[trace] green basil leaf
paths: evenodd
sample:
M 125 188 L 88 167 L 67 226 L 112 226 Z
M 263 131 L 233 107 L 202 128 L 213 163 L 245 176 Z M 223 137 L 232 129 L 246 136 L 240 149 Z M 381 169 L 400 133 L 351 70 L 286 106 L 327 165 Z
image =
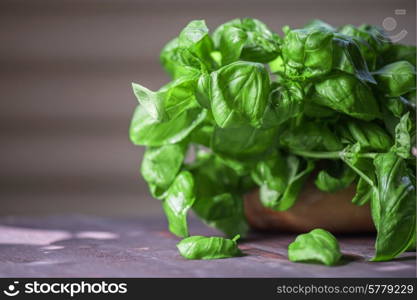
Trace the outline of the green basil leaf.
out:
M 309 121 L 304 121 L 297 125 L 288 127 L 287 129 L 282 131 L 280 137 L 280 144 L 285 147 L 292 151 L 303 150 L 327 150 L 331 151 L 342 150 L 343 146 L 339 139 L 326 125 L 315 122 Z
M 289 82 L 285 86 L 281 85 L 272 90 L 269 95 L 269 100 L 263 117 L 262 124 L 262 128 L 269 128 L 276 127 L 290 119 L 295 117 L 301 114 L 303 110 L 304 106 L 304 94 L 301 85 L 296 82 Z
M 227 239 L 219 237 L 192 236 L 184 239 L 177 244 L 177 247 L 180 253 L 184 258 L 191 259 L 218 259 L 234 257 L 243 255 L 239 249 L 236 242 L 241 236 L 237 235 L 232 239 Z
M 358 182 L 356 186 L 356 193 L 354 197 L 352 199 L 352 203 L 356 205 L 361 206 L 367 203 L 371 200 L 372 194 L 372 188 L 363 178 L 359 178 Z
M 198 103 L 195 96 L 195 92 L 197 81 L 195 77 L 182 77 L 166 85 L 159 90 L 157 94 L 160 95 L 163 100 L 163 106 L 164 112 L 168 119 L 174 119 L 181 115 L 185 110 L 193 108 L 198 107 Z
M 274 140 L 276 140 L 277 132 L 276 128 L 264 129 L 259 129 L 248 126 L 243 126 L 236 128 L 221 128 L 216 126 L 213 133 L 211 147 L 214 152 L 230 158 L 243 159 L 256 158 L 265 153 L 274 145 Z
M 373 158 L 361 157 L 361 153 L 362 149 L 359 143 L 355 143 L 357 144 L 349 145 L 339 153 L 341 160 L 347 164 L 351 168 L 364 180 L 373 187 L 376 185 L 375 173 L 374 171 Z
M 166 119 L 165 115 L 164 100 L 163 95 L 159 94 L 148 89 L 136 83 L 132 83 L 132 88 L 135 95 L 139 103 L 147 112 L 151 118 L 157 121 L 162 121 Z
M 288 248 L 288 257 L 291 262 L 307 262 L 320 263 L 329 266 L 337 265 L 342 257 L 337 239 L 329 232 L 323 229 L 315 229 L 305 234 L 298 235 L 295 241 L 290 244 Z
M 417 46 L 413 45 L 392 44 L 382 53 L 383 59 L 384 64 L 388 64 L 399 61 L 407 61 L 414 66 L 416 66 L 416 47 Z
M 393 142 L 389 134 L 385 130 L 375 123 L 361 121 L 355 120 L 347 120 L 347 121 L 339 123 L 336 127 L 337 130 L 342 139 L 351 143 L 359 143 L 360 147 L 364 150 L 387 151 L 392 146 Z
M 357 44 L 362 55 L 365 59 L 368 66 L 370 70 L 375 70 L 379 58 L 379 54 L 385 49 L 390 46 L 390 42 L 388 38 L 384 36 L 382 32 L 378 29 L 376 27 L 365 25 L 358 27 L 351 25 L 346 25 L 339 28 L 338 32 L 344 35 L 351 37 Z
M 378 88 L 387 95 L 391 97 L 401 96 L 416 89 L 416 73 L 415 66 L 406 61 L 399 61 L 389 64 L 378 70 L 374 73 L 375 77 L 378 82 Z
M 177 143 L 185 139 L 191 132 L 194 129 L 206 118 L 207 111 L 196 108 L 186 110 L 177 117 L 167 122 L 159 122 L 152 118 L 140 104 L 136 109 L 133 116 L 130 127 L 130 138 L 133 144 L 137 145 L 154 146 L 159 146 Z
M 202 69 L 206 69 L 204 64 L 198 57 L 193 54 L 187 49 L 183 47 L 180 47 L 178 38 L 173 38 L 162 50 L 160 56 L 160 60 L 162 65 L 167 72 L 175 79 L 185 76 L 195 76 L 199 74 Z
M 192 174 L 187 171 L 181 171 L 175 179 L 164 196 L 163 204 L 163 208 L 168 220 L 169 230 L 174 234 L 181 237 L 185 237 L 188 236 L 187 213 L 192 206 L 195 200 L 194 181 Z M 169 165 L 162 165 L 167 168 Z
M 222 128 L 231 127 L 238 127 L 248 123 L 254 127 L 260 127 L 265 109 L 267 104 L 270 82 L 268 73 L 263 65 L 256 63 L 238 61 L 222 68 L 216 71 L 211 74 L 211 107 L 214 118 L 217 124 Z
M 380 113 L 378 104 L 372 93 L 371 89 L 362 82 L 356 79 L 354 76 L 346 74 L 337 74 L 315 84 L 315 89 L 318 95 L 319 96 L 313 99 L 317 104 L 329 107 L 335 110 L 359 119 L 369 121 L 380 117 Z
M 406 113 L 400 120 L 395 129 L 395 143 L 393 147 L 393 151 L 399 156 L 405 159 L 409 158 L 411 155 L 411 151 L 412 141 L 411 132 L 416 131 L 409 117 L 409 113 Z
M 189 23 L 181 32 L 178 38 L 178 43 L 179 47 L 185 48 L 195 55 L 204 62 L 209 69 L 213 66 L 210 65 L 212 64 L 211 53 L 214 49 L 213 47 L 213 43 L 209 35 L 209 31 L 206 25 L 204 20 L 194 20 Z
M 286 157 L 281 156 L 279 153 L 277 153 L 269 159 L 259 162 L 256 168 L 252 173 L 252 178 L 260 187 L 260 198 L 261 202 L 264 206 L 275 210 L 282 211 L 286 210 L 292 207 L 296 201 L 300 191 L 305 181 L 314 168 L 314 163 L 310 160 L 305 161 L 296 156 L 290 155 Z
M 206 147 L 210 147 L 210 145 L 212 138 L 214 130 L 214 126 L 210 124 L 203 124 L 191 132 L 190 141 L 192 143 L 193 143 L 205 146 Z
M 142 162 L 141 171 L 142 175 L 147 182 L 149 184 L 153 186 L 153 196 L 160 196 L 157 189 L 164 191 L 169 187 L 176 177 L 183 163 L 185 156 L 186 146 L 179 144 L 172 144 L 159 147 L 150 147 L 146 149 Z
M 306 24 L 303 28 L 308 29 L 315 27 L 321 28 L 324 30 L 333 32 L 337 30 L 334 27 L 327 23 L 321 20 L 317 19 L 314 19 L 312 20 Z
M 327 74 L 332 68 L 333 58 L 333 33 L 320 27 L 313 27 L 309 28 L 300 29 L 288 31 L 285 36 L 282 47 L 282 54 L 285 67 L 285 74 L 291 78 L 298 78 L 302 79 L 307 78 L 313 78 Z
M 244 213 L 243 206 L 243 200 L 238 194 L 244 192 L 240 185 L 240 181 L 235 171 L 223 164 L 221 160 L 216 156 L 212 154 L 199 154 L 196 163 L 190 167 L 195 179 L 196 185 L 196 200 L 193 206 L 194 211 L 206 224 L 219 230 L 229 236 L 233 236 L 237 234 L 245 236 L 248 230 L 248 227 Z
M 367 64 L 361 52 L 359 47 L 355 41 L 349 37 L 338 34 L 333 38 L 334 46 L 333 68 L 355 75 L 360 81 L 376 84 L 376 82 L 369 71 Z
M 315 184 L 317 188 L 323 191 L 332 193 L 346 188 L 350 186 L 356 177 L 356 173 L 346 165 L 336 164 L 332 163 L 328 169 L 320 171 L 315 180 Z
M 404 160 L 392 152 L 382 154 L 378 154 L 374 161 L 375 169 L 377 180 L 377 188 L 372 197 L 372 205 L 378 211 L 373 215 L 375 225 L 378 232 L 375 248 L 375 255 L 372 261 L 384 261 L 392 259 L 408 249 L 416 233 L 416 200 L 415 177 L 412 171 L 408 169 Z
M 210 109 L 211 90 L 211 86 L 210 75 L 207 73 L 202 73 L 198 79 L 197 88 L 195 92 L 195 96 L 197 101 L 200 105 L 202 107 L 206 109 Z
M 219 36 L 219 43 L 218 47 L 222 56 L 222 64 L 226 65 L 239 60 L 246 42 L 248 37 L 245 31 L 238 27 L 234 26 L 225 26 L 222 30 L 221 34 Z
M 247 18 L 245 19 L 235 19 L 220 26 L 213 32 L 213 39 L 216 47 L 222 54 L 223 59 L 222 63 L 225 65 L 238 60 L 238 59 L 262 63 L 267 63 L 277 57 L 280 52 L 280 48 L 281 40 L 279 36 L 271 31 L 265 24 L 258 20 Z
M 220 194 L 211 197 L 203 198 L 198 198 L 193 207 L 194 212 L 209 226 L 213 227 L 223 232 L 226 236 L 231 237 L 237 234 L 242 236 L 246 236 L 248 229 L 248 225 L 244 216 L 243 199 L 235 194 L 226 193 Z

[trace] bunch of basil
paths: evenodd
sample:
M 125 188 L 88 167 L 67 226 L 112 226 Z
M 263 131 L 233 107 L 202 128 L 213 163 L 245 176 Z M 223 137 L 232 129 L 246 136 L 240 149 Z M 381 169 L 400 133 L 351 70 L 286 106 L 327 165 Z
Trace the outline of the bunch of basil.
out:
M 172 77 L 172 81 L 154 92 L 138 84 L 133 84 L 133 90 L 139 102 L 134 114 L 130 130 L 130 138 L 134 144 L 147 147 L 143 160 L 141 170 L 154 198 L 160 199 L 168 220 L 170 231 L 180 237 L 188 237 L 187 214 L 191 208 L 205 223 L 222 231 L 228 236 L 245 235 L 248 229 L 243 210 L 242 196 L 259 186 L 262 205 L 275 210 L 287 210 L 295 203 L 306 179 L 316 169 L 315 183 L 318 189 L 331 193 L 355 184 L 356 194 L 352 201 L 356 205 L 371 204 L 372 216 L 378 233 L 376 241 L 374 261 L 389 260 L 415 246 L 416 226 L 415 160 L 411 153 L 411 147 L 415 144 L 416 47 L 392 43 L 378 28 L 368 25 L 356 26 L 348 25 L 336 28 L 317 20 L 300 29 L 283 28 L 284 36 L 280 37 L 257 19 L 236 19 L 219 26 L 211 35 L 204 21 L 198 20 L 190 22 L 179 35 L 164 47 L 160 56 L 162 64 Z M 190 163 L 186 157 L 190 148 L 194 157 Z

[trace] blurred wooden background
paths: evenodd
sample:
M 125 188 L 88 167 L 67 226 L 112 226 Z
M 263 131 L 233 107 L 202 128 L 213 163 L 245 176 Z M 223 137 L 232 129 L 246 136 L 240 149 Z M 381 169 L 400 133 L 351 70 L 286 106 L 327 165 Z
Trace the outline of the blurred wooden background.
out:
M 139 166 L 143 150 L 131 145 L 128 139 L 128 128 L 132 111 L 136 104 L 130 88 L 132 80 L 155 90 L 169 79 L 159 65 L 158 57 L 161 47 L 192 19 L 205 19 L 211 29 L 232 18 L 249 16 L 259 18 L 280 33 L 282 25 L 301 26 L 312 18 L 321 18 L 334 25 L 370 23 L 380 25 L 387 16 L 397 19 L 397 28 L 391 33 L 396 34 L 403 29 L 408 31 L 404 43 L 415 44 L 415 0 L 323 0 L 318 1 L 298 0 L 259 0 L 255 1 L 221 0 L 204 1 L 200 0 L 38 0 L 34 1 L 16 0 L 0 0 L 0 214 L 87 213 L 110 215 L 141 215 L 160 211 L 158 200 L 150 199 L 145 185 L 139 174 Z M 394 9 L 406 9 L 406 15 L 394 15 Z

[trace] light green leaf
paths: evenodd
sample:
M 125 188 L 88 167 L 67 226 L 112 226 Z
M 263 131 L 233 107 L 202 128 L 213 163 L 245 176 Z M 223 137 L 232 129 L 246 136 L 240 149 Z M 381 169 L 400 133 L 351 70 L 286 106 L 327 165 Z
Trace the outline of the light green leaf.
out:
M 340 261 L 342 255 L 337 239 L 332 234 L 325 230 L 321 229 L 314 229 L 308 233 L 299 235 L 294 242 L 289 245 L 288 250 L 288 257 L 291 262 L 305 262 L 320 263 L 329 266 L 337 265 Z

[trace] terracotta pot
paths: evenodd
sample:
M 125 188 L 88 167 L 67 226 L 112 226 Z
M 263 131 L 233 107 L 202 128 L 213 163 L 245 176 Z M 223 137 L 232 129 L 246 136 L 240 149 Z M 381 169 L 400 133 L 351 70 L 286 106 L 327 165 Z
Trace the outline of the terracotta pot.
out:
M 287 232 L 295 232 L 300 233 L 309 231 L 316 228 L 322 228 L 334 233 L 343 233 L 374 232 L 375 228 L 371 218 L 369 205 L 357 206 L 351 203 L 351 199 L 355 194 L 355 187 L 353 186 L 335 193 L 326 193 L 321 191 L 316 188 L 312 180 L 307 181 L 296 203 L 293 207 L 286 211 L 279 212 L 263 207 L 259 200 L 258 189 L 245 197 L 245 211 L 249 224 L 254 228 L 264 230 L 273 230 Z

